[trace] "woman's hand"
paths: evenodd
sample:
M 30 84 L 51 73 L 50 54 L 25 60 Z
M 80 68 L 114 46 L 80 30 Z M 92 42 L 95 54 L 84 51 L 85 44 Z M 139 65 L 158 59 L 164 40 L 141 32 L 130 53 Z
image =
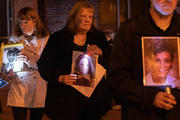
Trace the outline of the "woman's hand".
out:
M 75 74 L 72 74 L 68 75 L 60 75 L 60 77 L 58 79 L 59 82 L 67 85 L 72 85 L 74 81 L 75 82 L 77 79 L 77 75 Z
M 153 100 L 153 105 L 159 108 L 167 110 L 171 110 L 174 106 L 175 105 L 176 105 L 175 97 L 171 94 L 169 94 L 166 92 L 158 92 L 155 97 L 154 102 Z
M 102 50 L 96 45 L 88 45 L 87 50 L 87 54 L 91 55 L 90 56 L 94 54 L 96 54 L 102 56 Z
M 20 53 L 19 53 L 17 57 L 17 60 L 25 62 L 26 62 L 30 59 L 27 57 L 27 55 Z
M 7 81 L 11 80 L 15 75 L 15 74 L 11 68 L 9 71 L 9 72 L 4 73 L 4 71 L 1 75 L 0 78 L 1 78 Z

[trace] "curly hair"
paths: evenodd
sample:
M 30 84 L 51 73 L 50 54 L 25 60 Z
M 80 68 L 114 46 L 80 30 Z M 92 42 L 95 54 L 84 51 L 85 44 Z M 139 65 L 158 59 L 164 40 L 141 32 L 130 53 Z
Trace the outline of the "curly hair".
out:
M 175 46 L 174 48 L 171 44 L 171 41 L 163 40 L 162 41 L 156 40 L 152 46 L 152 51 L 153 49 L 152 53 L 153 51 L 153 55 L 155 55 L 159 53 L 161 53 L 165 51 L 169 53 L 171 58 L 171 62 L 173 60 L 175 51 Z

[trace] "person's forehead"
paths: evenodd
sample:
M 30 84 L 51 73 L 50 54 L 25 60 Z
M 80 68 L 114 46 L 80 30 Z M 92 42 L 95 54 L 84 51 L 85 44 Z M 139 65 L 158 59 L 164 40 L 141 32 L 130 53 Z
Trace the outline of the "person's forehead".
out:
M 19 22 L 32 22 L 32 19 L 28 20 L 30 19 L 20 19 Z
M 89 12 L 93 14 L 94 13 L 92 8 L 89 8 L 83 7 L 79 10 L 79 14 L 85 12 Z
M 165 56 L 168 57 L 166 56 L 170 57 L 170 52 L 166 51 L 163 51 L 158 53 L 157 52 L 156 56 Z
M 12 52 L 7 55 L 15 55 L 16 53 L 17 52 Z

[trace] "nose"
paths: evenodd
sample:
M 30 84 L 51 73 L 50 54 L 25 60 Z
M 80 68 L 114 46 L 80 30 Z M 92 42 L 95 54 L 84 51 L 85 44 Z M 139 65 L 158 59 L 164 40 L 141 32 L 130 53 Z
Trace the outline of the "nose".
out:
M 92 19 L 87 16 L 85 20 L 87 22 L 91 22 L 89 21 Z
M 164 67 L 165 66 L 165 62 L 161 61 L 163 62 L 160 62 L 160 67 Z
M 87 18 L 86 17 L 85 22 L 89 22 L 89 19 Z

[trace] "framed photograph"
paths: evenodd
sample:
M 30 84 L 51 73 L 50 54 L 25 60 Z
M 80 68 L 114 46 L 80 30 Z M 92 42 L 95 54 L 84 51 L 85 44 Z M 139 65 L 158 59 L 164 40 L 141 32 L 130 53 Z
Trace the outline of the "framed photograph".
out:
M 73 51 L 72 64 L 72 69 L 71 73 L 77 75 L 78 78 L 76 82 L 73 83 L 73 85 L 85 86 L 89 87 L 93 87 L 95 80 L 96 65 L 97 57 L 96 55 L 92 56 L 90 56 L 84 52 L 77 51 Z
M 179 60 L 180 53 L 179 52 L 179 37 L 142 37 L 142 53 L 143 59 L 143 82 L 144 86 L 169 86 L 174 87 L 176 83 L 174 82 L 178 80 L 179 80 L 180 76 L 179 69 L 180 68 L 179 65 L 180 65 Z
M 13 69 L 14 72 L 18 72 L 23 70 L 23 63 L 24 65 L 23 61 L 18 60 L 17 57 L 20 52 L 24 47 L 23 48 L 23 44 L 10 44 L 6 45 L 2 44 L 1 47 L 1 72 L 7 72 L 11 69 Z

